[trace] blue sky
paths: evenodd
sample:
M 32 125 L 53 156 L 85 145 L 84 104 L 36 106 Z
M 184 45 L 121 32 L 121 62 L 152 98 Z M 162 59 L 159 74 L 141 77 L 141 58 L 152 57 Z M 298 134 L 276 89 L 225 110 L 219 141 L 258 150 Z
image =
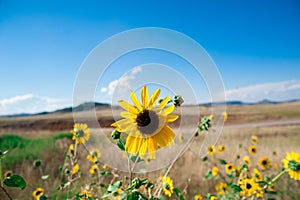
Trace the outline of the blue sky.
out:
M 33 112 L 45 110 L 51 110 L 71 104 L 74 83 L 81 64 L 91 50 L 104 40 L 117 33 L 134 28 L 145 27 L 161 27 L 176 30 L 192 38 L 202 45 L 215 62 L 222 76 L 228 99 L 256 101 L 265 98 L 270 98 L 276 100 L 290 99 L 300 97 L 300 11 L 300 4 L 297 0 L 267 1 L 252 0 L 246 1 L 233 0 L 223 1 L 219 0 L 205 1 L 98 1 L 29 1 L 0 0 L 0 65 L 1 69 L 0 82 L 1 86 L 0 101 L 0 114 L 23 112 Z M 107 88 L 111 82 L 119 79 L 125 72 L 116 67 L 101 80 L 103 85 L 99 87 L 95 94 L 96 100 L 109 102 L 111 97 L 100 88 Z M 163 60 L 168 57 L 155 52 L 143 52 L 137 54 L 129 59 L 124 58 L 127 71 L 136 64 Z M 198 91 L 202 86 L 198 88 L 197 78 L 188 69 L 186 76 Z M 205 97 L 199 97 L 201 102 L 209 99 Z M 177 69 L 175 63 L 167 63 Z M 144 61 L 138 63 L 135 59 Z M 137 75 L 142 77 L 142 71 Z

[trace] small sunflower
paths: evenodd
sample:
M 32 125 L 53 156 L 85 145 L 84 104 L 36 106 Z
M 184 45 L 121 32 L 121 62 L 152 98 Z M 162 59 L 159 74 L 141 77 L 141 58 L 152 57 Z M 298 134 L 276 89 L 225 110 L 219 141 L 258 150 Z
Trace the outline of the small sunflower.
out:
M 168 107 L 166 107 L 170 99 L 170 96 L 168 96 L 161 101 L 157 107 L 156 104 L 158 98 L 160 94 L 160 89 L 156 90 L 148 100 L 148 90 L 146 86 L 143 86 L 141 93 L 141 105 L 139 102 L 135 93 L 131 92 L 130 98 L 134 106 L 122 100 L 118 102 L 121 107 L 126 110 L 120 114 L 124 119 L 119 120 L 111 125 L 115 127 L 121 132 L 128 132 L 129 134 L 126 140 L 125 148 L 128 153 L 134 154 L 138 154 L 142 159 L 148 150 L 151 159 L 155 159 L 156 155 L 155 154 L 156 150 L 162 147 L 169 146 L 174 143 L 175 134 L 171 128 L 167 123 L 169 122 L 173 122 L 178 119 L 178 115 L 173 115 L 171 114 L 175 108 L 174 103 Z
M 263 191 L 262 189 L 259 185 L 259 184 L 254 181 L 254 179 L 250 179 L 246 178 L 248 179 L 242 179 L 240 182 L 240 186 L 242 190 L 240 193 L 242 195 L 247 197 L 251 196 L 255 194 L 258 198 L 259 197 L 263 195 Z
M 106 164 L 104 164 L 102 168 L 106 171 L 110 170 L 109 169 L 109 166 Z
M 263 180 L 263 178 L 260 171 L 256 168 L 255 167 L 252 171 L 251 176 L 252 174 L 252 178 L 255 182 L 259 182 Z
M 251 138 L 252 144 L 255 145 L 256 144 L 258 140 L 257 136 L 253 135 Z
M 202 200 L 203 199 L 201 195 L 200 194 L 196 194 L 194 197 L 194 200 Z
M 210 195 L 210 200 L 218 200 L 218 198 L 217 197 L 212 195 L 211 197 Z
M 267 191 L 276 192 L 276 188 L 274 184 L 272 184 L 267 187 Z
M 296 180 L 300 180 L 300 153 L 292 152 L 290 152 L 286 154 L 286 158 L 284 159 L 283 160 L 283 165 L 286 170 L 287 168 L 287 171 L 292 179 Z
M 74 155 L 75 147 L 74 149 L 74 144 L 71 144 L 69 147 L 69 151 L 72 156 Z
M 13 173 L 10 169 L 8 172 L 7 170 L 4 174 L 4 178 L 7 178 L 11 176 L 12 174 L 13 176 Z
M 87 159 L 93 163 L 94 163 L 101 157 L 101 153 L 99 149 L 95 148 L 94 148 L 92 149 L 91 149 L 89 154 L 87 155 Z
M 173 182 L 171 178 L 167 176 L 162 178 L 164 179 L 162 180 L 163 184 L 163 188 L 165 195 L 171 197 L 171 196 L 173 192 L 174 187 L 173 186 Z
M 227 112 L 223 112 L 223 118 L 224 122 L 226 122 L 228 118 Z
M 214 155 L 216 152 L 216 147 L 213 145 L 208 145 L 207 148 L 207 153 L 210 155 Z
M 259 164 L 260 168 L 264 170 L 270 167 L 271 165 L 270 161 L 267 157 L 263 157 L 259 160 Z
M 227 184 L 223 182 L 221 182 L 216 185 L 216 190 L 219 195 L 224 195 L 229 192 L 229 188 Z
M 89 141 L 90 135 L 90 130 L 87 125 L 87 124 L 76 123 L 75 125 L 74 123 L 74 127 L 72 131 L 71 131 L 73 134 L 72 140 L 75 140 L 77 144 L 84 144 L 88 139 Z
M 232 164 L 228 163 L 225 165 L 225 170 L 227 174 L 228 174 L 232 173 L 235 169 L 235 168 Z
M 72 170 L 72 174 L 74 174 L 78 173 L 79 169 L 79 164 L 77 164 L 79 163 L 75 164 Z
M 225 146 L 223 145 L 219 145 L 218 148 L 218 153 L 220 153 L 220 154 L 224 152 L 225 150 Z
M 40 198 L 41 197 L 42 197 L 44 193 L 44 189 L 39 187 L 40 188 L 36 188 L 32 194 L 32 195 L 34 199 L 35 200 L 39 200 Z
M 243 159 L 244 163 L 249 167 L 251 165 L 251 161 L 249 156 L 244 156 Z
M 98 165 L 97 164 L 93 164 L 95 165 L 92 165 L 90 169 L 89 170 L 89 171 L 91 175 L 95 174 L 95 171 L 96 173 L 98 169 Z
M 219 171 L 218 167 L 213 167 L 211 172 L 213 177 L 217 176 L 218 175 L 218 171 Z
M 90 199 L 88 198 L 92 197 L 92 193 L 87 190 L 83 189 L 85 190 L 81 190 L 80 195 L 79 193 L 80 199 L 81 200 Z
M 255 147 L 257 146 L 251 145 L 248 150 L 250 154 L 251 154 L 253 155 L 257 153 L 257 148 Z

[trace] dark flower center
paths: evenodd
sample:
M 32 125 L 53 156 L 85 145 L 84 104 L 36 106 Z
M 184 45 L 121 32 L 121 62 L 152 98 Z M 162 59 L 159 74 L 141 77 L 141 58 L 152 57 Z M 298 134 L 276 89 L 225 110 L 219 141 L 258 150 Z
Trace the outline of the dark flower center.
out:
M 156 113 L 152 111 L 146 110 L 144 110 L 138 114 L 136 120 L 138 128 L 141 132 L 145 134 L 149 134 L 154 133 L 157 129 L 159 125 L 159 119 Z
M 83 137 L 84 136 L 84 132 L 81 130 L 77 130 L 76 132 L 76 136 L 79 137 Z
M 265 165 L 263 166 L 267 165 L 267 160 L 263 160 L 262 163 L 262 165 Z
M 43 192 L 39 190 L 40 191 L 36 191 L 35 195 L 36 193 L 36 196 L 38 196 Z
M 252 152 L 255 153 L 256 151 L 256 149 L 254 148 L 252 148 Z
M 229 164 L 228 169 L 231 170 L 232 168 L 231 164 L 230 166 Z
M 246 189 L 251 189 L 252 187 L 252 185 L 248 183 L 246 185 Z

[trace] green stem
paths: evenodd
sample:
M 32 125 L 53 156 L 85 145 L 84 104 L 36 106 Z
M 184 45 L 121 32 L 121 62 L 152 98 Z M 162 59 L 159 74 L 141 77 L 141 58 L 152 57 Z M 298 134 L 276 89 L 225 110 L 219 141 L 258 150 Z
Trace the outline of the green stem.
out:
M 267 184 L 270 185 L 272 184 L 282 176 L 287 170 L 287 168 L 282 171 Z
M 0 158 L 0 181 L 1 185 L 0 183 L 1 187 L 3 187 L 3 180 L 2 167 L 2 158 Z
M 13 200 L 11 196 L 9 194 L 4 187 L 0 186 L 1 188 L 4 192 L 8 198 L 9 200 Z M 0 160 L 1 160 L 1 159 L 0 158 Z

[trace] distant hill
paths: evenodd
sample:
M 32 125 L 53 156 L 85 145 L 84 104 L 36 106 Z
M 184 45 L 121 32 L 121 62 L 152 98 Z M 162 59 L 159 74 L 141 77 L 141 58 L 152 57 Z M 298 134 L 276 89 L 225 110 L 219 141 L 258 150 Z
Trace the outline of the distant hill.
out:
M 284 103 L 295 102 L 300 101 L 299 99 L 284 101 L 274 101 L 266 99 L 264 99 L 262 100 L 257 102 L 251 103 L 253 102 L 234 101 L 217 102 L 214 102 L 199 104 L 201 106 L 206 106 L 223 105 L 251 105 L 268 104 L 277 104 Z

